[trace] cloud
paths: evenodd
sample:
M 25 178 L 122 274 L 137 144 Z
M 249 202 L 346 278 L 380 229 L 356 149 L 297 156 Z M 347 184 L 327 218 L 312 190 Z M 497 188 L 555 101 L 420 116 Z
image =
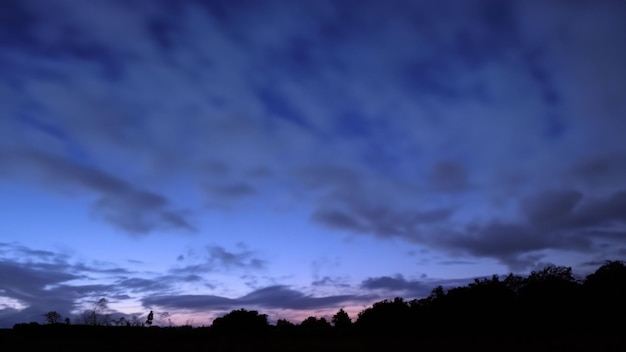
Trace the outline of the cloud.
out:
M 462 226 L 440 227 L 454 213 L 447 209 L 437 209 L 425 212 L 398 212 L 390 206 L 368 208 L 365 201 L 359 200 L 342 207 L 332 206 L 317 209 L 313 214 L 314 220 L 330 227 L 358 234 L 373 235 L 383 238 L 401 238 L 413 243 L 429 246 L 451 253 L 463 253 L 475 258 L 493 258 L 515 270 L 521 270 L 533 265 L 544 256 L 547 250 L 572 251 L 582 253 L 593 251 L 601 243 L 621 241 L 620 234 L 624 233 L 626 224 L 624 213 L 626 202 L 626 191 L 616 191 L 604 197 L 589 196 L 575 189 L 548 189 L 523 198 L 519 202 L 519 218 L 515 221 L 493 219 L 482 222 L 470 222 Z M 350 195 L 351 199 L 355 199 L 359 196 Z
M 400 182 L 389 182 L 383 178 L 377 182 L 371 182 L 374 178 L 366 172 L 351 167 L 323 164 L 300 169 L 298 175 L 305 186 L 322 194 L 317 202 L 316 207 L 311 215 L 312 220 L 329 228 L 347 231 L 359 234 L 372 234 L 383 238 L 398 237 L 409 238 L 418 237 L 423 228 L 439 223 L 443 223 L 454 214 L 454 209 L 450 207 L 430 207 L 423 209 L 407 195 L 421 196 L 420 192 Z
M 462 286 L 473 281 L 474 278 L 446 279 L 414 280 L 408 280 L 400 274 L 392 276 L 369 277 L 362 281 L 360 286 L 364 289 L 383 292 L 388 299 L 392 295 L 418 299 L 426 297 L 432 292 L 432 289 L 438 286 L 447 287 L 457 287 Z
M 562 222 L 571 215 L 575 208 L 582 199 L 584 195 L 580 192 L 575 190 L 551 190 L 540 193 L 533 197 L 526 198 L 522 203 L 522 211 L 526 216 L 530 225 L 542 228 L 562 225 Z
M 626 154 L 623 152 L 612 152 L 583 157 L 574 163 L 568 171 L 568 176 L 574 179 L 575 182 L 587 187 L 599 188 L 623 186 L 623 182 L 626 177 Z
M 0 310 L 0 326 L 9 327 L 18 322 L 42 321 L 41 314 L 54 309 L 64 315 L 66 315 L 75 308 L 74 303 L 75 295 L 63 289 L 63 283 L 79 278 L 79 276 L 68 272 L 68 265 L 63 263 L 42 266 L 36 263 L 22 263 L 3 259 L 0 263 L 0 297 L 8 300 L 11 307 Z
M 398 209 L 389 203 L 385 203 L 381 200 L 367 205 L 368 200 L 358 199 L 360 195 L 351 195 L 339 202 L 330 202 L 319 207 L 312 215 L 313 220 L 331 228 L 350 231 L 359 234 L 372 234 L 384 238 L 398 237 L 408 239 L 416 239 L 420 237 L 421 229 L 425 226 L 443 222 L 453 214 L 453 209 L 435 209 L 422 211 L 405 209 Z
M 233 267 L 244 268 L 248 267 L 256 269 L 262 269 L 266 263 L 263 260 L 253 257 L 254 252 L 248 250 L 244 250 L 238 253 L 226 251 L 223 247 L 217 246 L 211 246 L 208 248 L 209 254 L 209 262 L 227 268 Z
M 251 185 L 241 182 L 243 183 L 235 183 L 224 185 L 217 185 L 208 187 L 207 190 L 210 195 L 220 198 L 225 199 L 235 199 L 239 198 L 248 197 L 256 193 L 256 190 Z
M 429 181 L 434 190 L 453 193 L 465 190 L 469 187 L 468 177 L 466 168 L 460 163 L 456 161 L 444 160 L 436 163 L 433 167 L 429 175 Z
M 312 281 L 311 285 L 316 286 L 322 286 L 339 287 L 346 288 L 350 287 L 350 284 L 346 283 L 344 278 L 325 276 Z M 317 277 L 317 275 L 314 276 Z
M 218 296 L 206 295 L 188 295 L 154 296 L 147 297 L 142 300 L 145 307 L 160 306 L 167 309 L 188 309 L 197 311 L 211 309 L 219 309 L 223 310 L 236 309 L 243 307 L 254 307 L 270 309 L 284 309 L 303 310 L 319 308 L 326 308 L 348 302 L 372 300 L 372 296 L 340 295 L 334 296 L 314 297 L 281 285 L 276 285 L 259 289 L 237 298 L 227 298 Z
M 514 269 L 522 269 L 531 265 L 544 256 L 541 252 L 548 249 L 581 252 L 589 252 L 605 241 L 618 243 L 624 238 L 620 236 L 625 232 L 626 220 L 624 213 L 626 206 L 626 192 L 618 191 L 604 198 L 586 197 L 578 191 L 561 189 L 543 191 L 522 201 L 521 209 L 526 218 L 519 222 L 504 222 L 494 221 L 484 224 L 469 225 L 463 231 L 447 234 L 443 233 L 434 243 L 451 250 L 461 250 L 474 256 L 495 258 Z
M 211 272 L 227 271 L 240 269 L 249 270 L 261 270 L 266 268 L 267 262 L 262 259 L 257 257 L 254 251 L 246 249 L 245 245 L 240 245 L 240 251 L 230 251 L 221 246 L 214 245 L 206 247 L 206 252 L 200 254 L 201 262 L 188 263 L 183 266 L 171 269 L 170 272 L 175 275 L 204 273 Z M 186 258 L 178 261 L 180 262 L 186 260 Z
M 386 276 L 365 279 L 361 284 L 361 287 L 365 289 L 372 290 L 380 289 L 390 291 L 403 292 L 410 295 L 417 296 L 427 296 L 432 288 L 431 286 L 419 281 L 409 281 L 399 274 L 394 277 Z
M 0 322 L 0 327 L 9 327 L 16 323 L 36 321 L 41 322 L 43 313 L 54 310 L 64 316 L 74 319 L 74 315 L 100 298 L 107 298 L 110 302 L 121 301 L 131 302 L 138 299 L 142 295 L 164 294 L 173 293 L 181 283 L 201 283 L 204 279 L 196 275 L 159 275 L 135 272 L 106 263 L 87 264 L 74 261 L 70 256 L 32 248 L 20 244 L 2 243 L 3 258 L 0 262 L 0 303 Z
M 125 278 L 118 281 L 115 284 L 120 288 L 129 290 L 128 292 L 136 293 L 157 292 L 164 292 L 172 290 L 172 280 L 165 280 L 168 278 L 162 277 L 163 278 L 148 279 L 136 277 L 132 277 L 130 278 Z
M 195 231 L 194 227 L 187 219 L 187 215 L 184 211 L 172 209 L 170 201 L 162 195 L 135 187 L 129 183 L 119 178 L 89 166 L 79 164 L 53 154 L 32 150 L 13 150 L 0 153 L 0 159 L 4 160 L 2 168 L 9 172 L 13 172 L 10 168 L 21 170 L 32 170 L 32 175 L 27 173 L 27 177 L 33 177 L 54 190 L 86 191 L 97 196 L 92 208 L 95 214 L 111 224 L 130 234 L 146 234 L 155 230 L 168 229 L 174 229 L 186 231 Z

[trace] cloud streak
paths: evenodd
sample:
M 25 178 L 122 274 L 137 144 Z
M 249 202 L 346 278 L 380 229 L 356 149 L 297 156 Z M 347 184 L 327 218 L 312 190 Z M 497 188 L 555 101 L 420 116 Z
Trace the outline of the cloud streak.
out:
M 278 309 L 309 310 L 319 308 L 326 308 L 337 305 L 362 301 L 368 302 L 374 297 L 370 296 L 348 295 L 343 295 L 316 297 L 306 294 L 282 285 L 277 285 L 259 289 L 237 298 L 227 298 L 219 296 L 203 295 L 158 296 L 148 297 L 143 300 L 144 307 L 159 306 L 169 309 L 187 309 L 199 311 L 203 311 L 212 309 L 227 310 L 238 309 L 241 307 L 250 307 L 270 309 Z
M 4 161 L 2 168 L 9 173 L 13 169 L 32 170 L 33 176 L 45 185 L 54 189 L 68 189 L 85 191 L 96 194 L 97 198 L 93 205 L 93 210 L 99 217 L 126 232 L 133 234 L 145 234 L 157 229 L 175 229 L 193 232 L 195 229 L 187 219 L 187 215 L 184 211 L 171 209 L 170 201 L 162 195 L 138 188 L 114 176 L 93 168 L 75 163 L 61 157 L 43 152 L 32 150 L 10 150 L 0 154 L 0 158 Z

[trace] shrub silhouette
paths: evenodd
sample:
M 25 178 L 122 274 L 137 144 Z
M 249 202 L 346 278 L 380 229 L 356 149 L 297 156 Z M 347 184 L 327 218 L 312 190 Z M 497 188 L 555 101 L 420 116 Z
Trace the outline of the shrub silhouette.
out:
M 154 316 L 153 311 L 150 311 L 147 317 L 145 324 L 146 325 L 149 327 L 153 326 L 152 325 Z
M 259 314 L 259 312 L 254 310 L 250 311 L 243 309 L 234 310 L 227 314 L 214 320 L 212 326 L 213 331 L 222 334 L 244 334 L 263 333 L 267 332 L 269 325 L 266 314 Z

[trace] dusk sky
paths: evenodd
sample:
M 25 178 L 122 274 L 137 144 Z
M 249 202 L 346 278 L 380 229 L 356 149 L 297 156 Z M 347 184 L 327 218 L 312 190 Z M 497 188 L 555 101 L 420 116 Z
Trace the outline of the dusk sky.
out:
M 528 273 L 550 263 L 572 267 L 580 275 L 589 274 L 606 260 L 626 260 L 626 0 L 417 1 L 323 0 L 248 1 L 86 0 L 0 0 L 0 328 L 31 321 L 43 322 L 42 313 L 54 310 L 73 319 L 100 298 L 107 298 L 111 311 L 126 315 L 169 312 L 174 324 L 210 325 L 213 318 L 237 308 L 256 309 L 274 321 L 282 317 L 298 323 L 308 316 L 329 317 L 342 307 L 353 316 L 376 301 L 400 296 L 409 299 L 425 297 L 435 286 L 454 287 L 491 274 Z

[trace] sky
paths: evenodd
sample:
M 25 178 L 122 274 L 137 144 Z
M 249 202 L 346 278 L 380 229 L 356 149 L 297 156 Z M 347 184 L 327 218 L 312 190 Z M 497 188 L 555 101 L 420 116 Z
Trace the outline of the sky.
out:
M 550 264 L 569 266 L 583 276 L 608 260 L 626 260 L 626 0 L 408 1 L 339 0 L 230 1 L 104 0 L 1 0 L 0 5 L 0 328 L 31 321 L 43 322 L 42 313 L 54 310 L 75 320 L 99 298 L 107 298 L 110 313 L 142 316 L 169 312 L 173 324 L 210 325 L 212 319 L 235 309 L 259 310 L 273 321 L 283 318 L 298 323 L 308 316 L 329 317 L 342 307 L 352 316 L 377 301 L 398 296 L 408 299 L 426 297 L 435 286 L 454 287 L 491 274 L 528 273 Z

